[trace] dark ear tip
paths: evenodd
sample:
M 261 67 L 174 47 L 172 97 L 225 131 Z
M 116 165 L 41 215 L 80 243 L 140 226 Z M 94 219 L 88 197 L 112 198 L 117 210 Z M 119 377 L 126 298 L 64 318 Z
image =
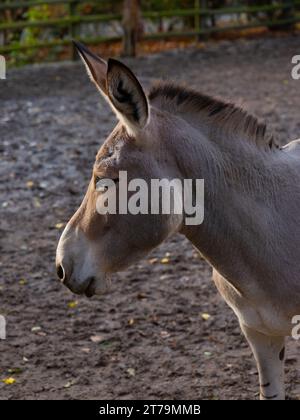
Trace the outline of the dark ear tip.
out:
M 116 66 L 118 66 L 122 65 L 122 63 L 115 59 L 111 58 L 109 58 L 108 61 L 108 68 L 109 70 Z
M 72 42 L 73 44 L 79 52 L 88 52 L 88 48 L 83 44 L 80 42 L 73 39 L 72 38 Z
M 78 52 L 82 57 L 86 59 L 91 58 L 97 61 L 103 63 L 101 64 L 106 64 L 104 60 L 100 57 L 91 51 L 87 46 L 80 42 L 73 39 L 72 41 Z

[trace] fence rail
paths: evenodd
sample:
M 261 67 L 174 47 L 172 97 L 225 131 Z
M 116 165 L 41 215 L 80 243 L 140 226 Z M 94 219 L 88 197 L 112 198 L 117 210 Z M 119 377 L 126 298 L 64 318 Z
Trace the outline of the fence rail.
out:
M 180 31 L 162 32 L 144 35 L 144 39 L 165 39 L 175 37 L 199 37 L 202 35 L 208 35 L 224 31 L 239 30 L 244 29 L 255 28 L 263 26 L 272 27 L 282 25 L 294 24 L 300 21 L 300 14 L 299 12 L 300 0 L 288 1 L 282 3 L 248 6 L 230 6 L 212 9 L 202 6 L 205 2 L 199 0 L 195 0 L 193 9 L 183 9 L 142 12 L 143 19 L 155 20 L 175 17 L 194 18 L 194 27 L 188 30 Z M 31 0 L 15 1 L 0 4 L 0 12 L 10 11 L 18 9 L 26 9 L 35 6 L 48 5 L 46 6 L 63 5 L 68 6 L 69 14 L 65 17 L 31 21 L 25 20 L 13 22 L 11 21 L 0 23 L 0 35 L 6 31 L 21 31 L 28 28 L 68 28 L 67 35 L 62 39 L 52 39 L 48 41 L 41 41 L 37 40 L 29 43 L 13 42 L 7 45 L 0 45 L 0 53 L 9 53 L 15 51 L 21 51 L 29 49 L 48 48 L 59 46 L 66 46 L 71 44 L 71 40 L 75 37 L 87 44 L 92 44 L 104 42 L 113 42 L 123 39 L 118 35 L 110 37 L 101 36 L 93 37 L 81 37 L 76 35 L 76 29 L 80 24 L 116 21 L 121 21 L 122 17 L 121 13 L 98 14 L 88 15 L 78 14 L 76 8 L 78 5 L 91 4 L 100 4 L 103 0 L 85 0 L 81 1 L 75 0 L 39 0 L 35 1 Z M 208 27 L 204 24 L 205 18 L 226 15 L 255 15 L 259 13 L 271 13 L 278 11 L 292 11 L 287 17 L 276 19 L 269 19 L 262 22 L 257 19 L 252 22 L 248 22 L 236 24 L 231 24 L 218 27 Z

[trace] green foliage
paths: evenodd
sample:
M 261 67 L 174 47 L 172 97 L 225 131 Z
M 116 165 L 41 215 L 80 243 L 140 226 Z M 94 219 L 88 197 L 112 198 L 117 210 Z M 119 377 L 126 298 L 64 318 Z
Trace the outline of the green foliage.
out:
M 11 44 L 25 44 L 34 46 L 37 42 L 50 40 L 61 36 L 60 30 L 56 28 L 51 29 L 34 27 L 28 27 L 21 30 L 14 32 L 13 37 L 11 40 Z M 55 19 L 59 17 L 67 16 L 68 12 L 68 6 L 64 5 L 55 6 L 46 4 L 42 5 L 32 6 L 22 11 L 22 14 L 19 20 L 24 20 L 31 23 L 32 22 L 46 21 L 49 19 Z M 11 54 L 11 63 L 15 65 L 21 65 L 34 62 L 39 58 L 40 51 L 35 48 L 29 48 L 23 51 L 13 51 Z M 47 59 L 54 60 L 57 58 L 57 54 L 62 50 L 58 47 L 55 49 L 51 49 Z
M 40 6 L 36 6 L 29 8 L 27 12 L 25 12 L 24 16 L 28 22 L 31 22 L 47 20 L 51 16 L 50 12 L 49 7 L 48 5 L 38 5 Z M 22 42 L 26 43 L 27 44 L 34 44 L 39 38 L 41 32 L 41 28 L 27 28 L 23 31 L 22 36 Z

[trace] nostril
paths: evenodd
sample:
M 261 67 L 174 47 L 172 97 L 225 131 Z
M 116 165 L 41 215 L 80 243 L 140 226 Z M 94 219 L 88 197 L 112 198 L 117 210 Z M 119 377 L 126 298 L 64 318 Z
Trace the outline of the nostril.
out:
M 65 278 L 65 273 L 64 269 L 62 265 L 59 265 L 57 268 L 57 275 L 58 277 L 62 282 Z

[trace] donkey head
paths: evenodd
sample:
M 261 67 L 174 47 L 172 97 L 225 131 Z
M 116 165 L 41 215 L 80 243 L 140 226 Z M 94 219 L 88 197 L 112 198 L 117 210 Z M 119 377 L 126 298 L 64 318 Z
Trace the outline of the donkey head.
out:
M 58 275 L 62 282 L 75 293 L 91 296 L 103 293 L 107 288 L 109 274 L 125 268 L 145 255 L 157 246 L 171 234 L 179 230 L 182 222 L 182 215 L 142 214 L 112 214 L 99 211 L 99 206 L 103 206 L 102 196 L 107 193 L 107 186 L 104 190 L 101 183 L 104 179 L 113 181 L 112 190 L 118 198 L 120 189 L 126 187 L 119 182 L 119 171 L 127 172 L 128 181 L 141 178 L 148 184 L 153 179 L 175 178 L 179 176 L 176 160 L 167 144 L 170 139 L 168 128 L 177 124 L 172 115 L 150 106 L 145 92 L 135 76 L 123 63 L 110 59 L 107 63 L 80 44 L 76 44 L 91 79 L 118 117 L 118 124 L 97 154 L 89 187 L 82 204 L 67 225 L 58 245 L 56 261 Z M 117 208 L 122 204 L 118 201 Z

